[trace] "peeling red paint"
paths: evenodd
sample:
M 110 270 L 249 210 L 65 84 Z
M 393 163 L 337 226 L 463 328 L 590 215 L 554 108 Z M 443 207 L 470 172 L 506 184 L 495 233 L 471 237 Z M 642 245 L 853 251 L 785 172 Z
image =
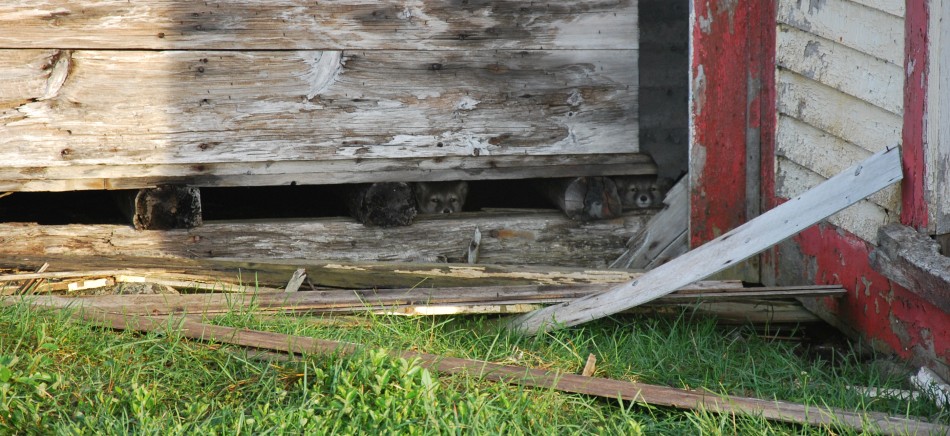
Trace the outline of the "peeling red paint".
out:
M 879 345 L 884 345 L 906 359 L 934 356 L 945 363 L 950 361 L 950 315 L 906 289 L 892 282 L 872 269 L 869 262 L 869 255 L 873 246 L 854 235 L 827 224 L 820 224 L 804 231 L 793 239 L 807 258 L 814 261 L 815 268 L 814 277 L 784 278 L 791 280 L 810 280 L 817 284 L 838 284 L 848 289 L 847 295 L 838 300 L 830 299 L 825 302 L 828 309 L 846 324 L 858 331 L 867 339 Z
M 751 2 L 738 2 L 727 0 L 713 0 L 694 3 L 696 21 L 692 25 L 692 96 L 690 165 L 691 179 L 690 245 L 697 246 L 747 221 L 746 193 L 747 144 L 759 142 L 759 131 L 773 130 L 763 108 L 774 104 L 774 98 L 762 89 L 774 91 L 775 6 L 773 1 Z
M 926 170 L 925 161 L 925 125 L 928 64 L 928 48 L 929 2 L 921 1 L 907 1 L 905 21 L 905 51 L 904 120 L 902 136 L 902 154 L 904 177 L 901 188 L 902 200 L 901 223 L 920 229 L 925 229 L 928 225 L 928 210 L 927 199 L 924 194 Z

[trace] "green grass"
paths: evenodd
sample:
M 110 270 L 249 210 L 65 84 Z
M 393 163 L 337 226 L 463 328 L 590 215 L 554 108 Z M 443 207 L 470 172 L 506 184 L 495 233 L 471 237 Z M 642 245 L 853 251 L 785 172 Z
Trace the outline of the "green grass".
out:
M 17 306 L 0 308 L 0 433 L 71 434 L 229 434 L 372 433 L 393 434 L 470 433 L 547 434 L 595 433 L 628 434 L 855 434 L 847 429 L 810 427 L 771 422 L 757 417 L 720 415 L 698 411 L 684 411 L 499 384 L 459 375 L 437 375 L 412 362 L 389 358 L 379 350 L 346 357 L 306 356 L 298 361 L 270 361 L 250 358 L 245 349 L 184 339 L 172 329 L 159 333 L 118 332 L 77 323 L 64 315 Z M 516 337 L 499 331 L 492 317 L 418 318 L 376 316 L 357 317 L 353 323 L 334 323 L 308 317 L 259 316 L 247 312 L 224 315 L 208 321 L 218 324 L 368 344 L 368 350 L 404 349 L 577 373 L 590 352 L 598 356 L 597 375 L 677 387 L 706 388 L 717 392 L 838 407 L 854 411 L 877 411 L 901 416 L 914 415 L 948 424 L 950 417 L 927 401 L 866 399 L 846 389 L 846 385 L 905 388 L 903 375 L 854 361 L 832 366 L 825 362 L 809 362 L 797 356 L 791 343 L 766 341 L 744 328 L 721 328 L 709 320 L 690 319 L 688 312 L 675 319 L 629 317 L 607 320 L 536 337 Z

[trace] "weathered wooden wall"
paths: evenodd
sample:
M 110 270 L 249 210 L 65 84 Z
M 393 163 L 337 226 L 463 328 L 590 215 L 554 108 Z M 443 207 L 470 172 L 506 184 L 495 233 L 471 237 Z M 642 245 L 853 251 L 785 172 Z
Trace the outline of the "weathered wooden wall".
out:
M 904 100 L 904 0 L 868 1 L 830 0 L 823 2 L 800 2 L 792 0 L 779 0 L 776 60 L 778 122 L 775 141 L 776 167 L 775 195 L 790 199 L 876 152 L 902 143 Z M 869 242 L 876 242 L 878 228 L 885 223 L 896 221 L 900 212 L 900 189 L 896 185 L 833 216 L 829 221 Z
M 639 136 L 640 149 L 652 156 L 657 164 L 657 170 L 660 177 L 675 178 L 688 171 L 688 121 L 689 23 L 689 0 L 640 0 L 639 27 L 640 31 L 639 48 L 640 89 L 638 99 L 640 111 Z
M 945 235 L 950 233 L 950 121 L 950 54 L 950 0 L 930 0 L 928 31 L 929 48 L 928 73 L 926 77 L 927 94 L 926 98 L 925 135 L 925 159 L 926 171 L 924 184 L 925 196 L 929 211 L 927 230 L 932 234 Z M 950 251 L 943 254 L 950 255 Z
M 0 177 L 0 191 L 135 188 L 170 182 L 207 186 L 331 183 L 390 180 L 533 177 L 511 169 L 526 154 L 547 167 L 558 167 L 581 155 L 603 155 L 621 165 L 602 167 L 595 164 L 565 168 L 562 175 L 649 173 L 655 168 L 638 153 L 637 0 L 585 0 L 536 3 L 471 1 L 377 2 L 236 1 L 223 3 L 165 0 L 143 3 L 53 0 L 40 4 L 26 0 L 0 3 L 0 160 L 5 167 Z M 508 167 L 503 175 L 495 167 Z

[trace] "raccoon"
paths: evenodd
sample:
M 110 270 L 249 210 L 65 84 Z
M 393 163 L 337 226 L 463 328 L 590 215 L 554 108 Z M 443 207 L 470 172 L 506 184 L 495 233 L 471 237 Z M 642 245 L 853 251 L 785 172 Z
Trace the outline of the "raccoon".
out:
M 418 211 L 422 214 L 456 213 L 461 211 L 466 199 L 468 191 L 468 184 L 464 181 L 456 182 L 419 182 L 412 185 Z
M 672 186 L 672 180 L 664 178 L 657 178 L 646 176 L 625 176 L 614 178 L 621 200 L 622 205 L 624 209 L 638 209 L 656 207 L 661 207 L 666 194 Z

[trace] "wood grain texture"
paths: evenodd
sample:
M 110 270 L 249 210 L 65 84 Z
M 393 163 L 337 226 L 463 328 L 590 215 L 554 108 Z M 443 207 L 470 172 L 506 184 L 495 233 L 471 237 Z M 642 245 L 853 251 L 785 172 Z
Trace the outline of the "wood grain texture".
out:
M 318 2 L 304 0 L 203 2 L 168 0 L 133 3 L 122 0 L 53 0 L 47 1 L 11 0 L 0 5 L 0 48 L 36 48 L 59 47 L 114 49 L 227 49 L 231 50 L 264 49 L 529 49 L 554 48 L 587 49 L 635 48 L 637 43 L 637 1 L 563 0 L 536 3 L 513 1 L 479 1 L 459 2 L 447 0 L 406 2 L 393 0 L 377 1 L 353 0 Z
M 419 216 L 412 226 L 383 229 L 368 227 L 351 220 L 335 218 L 300 221 L 230 222 L 207 222 L 201 227 L 187 230 L 137 231 L 128 226 L 97 225 L 42 226 L 29 224 L 0 224 L 0 252 L 4 255 L 51 255 L 169 257 L 205 257 L 327 259 L 358 261 L 439 261 L 464 262 L 473 231 L 477 226 L 483 233 L 479 259 L 485 263 L 595 267 L 604 267 L 621 253 L 629 236 L 642 228 L 649 216 L 634 213 L 615 219 L 583 223 L 570 220 L 558 212 L 493 212 Z
M 903 72 L 901 66 L 887 62 L 835 42 L 789 26 L 780 25 L 777 34 L 777 64 L 781 67 L 860 99 L 898 115 L 903 114 Z
M 869 257 L 871 265 L 889 279 L 941 309 L 946 313 L 950 313 L 950 258 L 938 252 L 938 244 L 931 238 L 899 223 L 892 223 L 879 229 L 879 243 Z
M 542 309 L 517 318 L 509 324 L 510 329 L 529 334 L 582 323 L 607 316 L 665 295 L 682 286 L 728 268 L 798 233 L 816 223 L 902 178 L 900 151 L 896 147 L 877 154 L 803 194 L 775 208 L 723 235 L 645 274 L 638 279 L 615 287 L 601 295 L 579 299 L 571 302 Z
M 444 158 L 637 153 L 636 52 L 627 50 L 439 51 L 214 51 L 102 51 L 0 50 L 0 75 L 19 85 L 1 98 L 0 119 L 5 133 L 0 140 L 0 159 L 8 170 L 21 173 L 0 178 L 8 189 L 99 189 L 145 187 L 136 185 L 205 176 L 203 185 L 278 184 L 294 182 L 279 165 L 293 165 L 306 177 L 308 164 L 333 162 L 335 174 L 350 174 L 350 179 L 374 178 L 363 163 L 378 159 L 426 158 L 434 173 L 400 163 L 393 170 L 417 179 L 454 176 L 438 172 L 452 167 Z M 151 170 L 150 180 L 129 181 L 129 174 L 140 176 Z
M 778 21 L 833 41 L 837 41 L 846 46 L 897 65 L 903 65 L 904 47 L 904 22 L 903 18 L 848 0 L 830 0 L 819 2 L 804 2 L 793 0 L 779 0 L 778 5 Z

